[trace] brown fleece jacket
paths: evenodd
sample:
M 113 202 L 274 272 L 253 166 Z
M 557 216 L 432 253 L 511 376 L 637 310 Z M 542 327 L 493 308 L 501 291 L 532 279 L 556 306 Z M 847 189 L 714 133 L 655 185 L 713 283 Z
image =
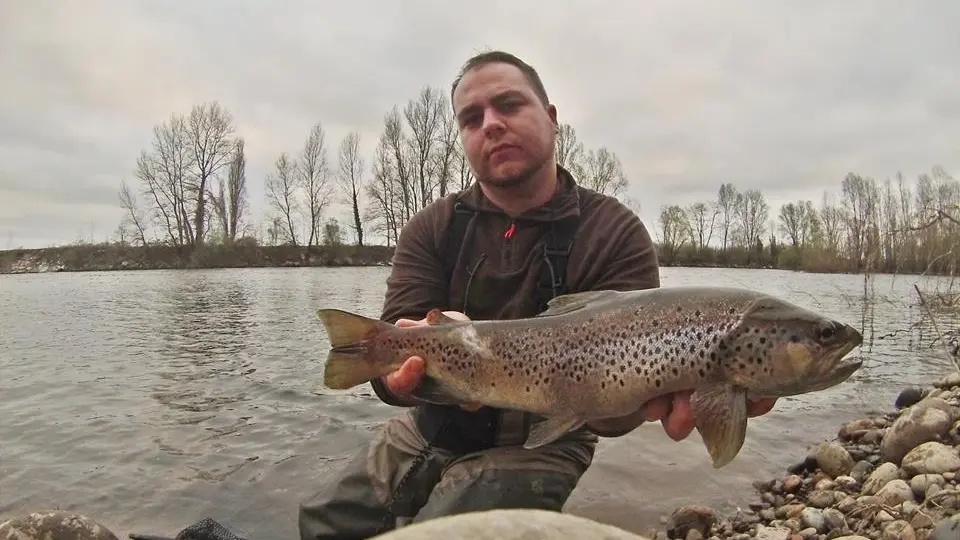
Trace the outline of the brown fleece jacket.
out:
M 559 185 L 556 195 L 545 205 L 528 211 L 514 219 L 490 202 L 475 183 L 469 188 L 434 202 L 415 215 L 402 230 L 394 256 L 381 318 L 392 323 L 401 318 L 421 319 L 433 308 L 462 311 L 472 319 L 510 319 L 534 316 L 537 311 L 534 295 L 543 262 L 543 238 L 550 230 L 552 220 L 579 214 L 580 220 L 567 267 L 566 281 L 568 292 L 608 289 L 621 290 L 654 288 L 659 286 L 659 266 L 655 247 L 646 228 L 637 215 L 615 198 L 578 186 L 568 171 L 558 166 Z M 463 247 L 450 284 L 446 281 L 440 256 L 446 229 L 457 200 L 476 212 L 464 236 Z M 401 406 L 415 405 L 396 399 L 378 379 L 372 386 L 385 403 Z M 461 248 L 455 245 L 454 254 Z

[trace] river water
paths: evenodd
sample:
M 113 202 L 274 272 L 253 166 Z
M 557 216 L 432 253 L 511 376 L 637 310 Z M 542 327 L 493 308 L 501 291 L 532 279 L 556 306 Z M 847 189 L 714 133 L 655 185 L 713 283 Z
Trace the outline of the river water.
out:
M 262 269 L 0 275 L 0 518 L 49 506 L 82 512 L 104 522 L 122 537 L 130 531 L 172 535 L 185 526 L 207 516 L 244 528 L 259 540 L 296 538 L 296 506 L 368 439 L 377 425 L 397 411 L 377 401 L 366 385 L 347 392 L 325 391 L 320 383 L 327 342 L 314 310 L 327 305 L 377 316 L 389 268 L 361 268 Z M 952 369 L 936 349 L 917 347 L 919 332 L 908 327 L 922 317 L 913 285 L 944 288 L 944 280 L 911 276 L 875 276 L 866 288 L 872 299 L 865 302 L 863 276 L 806 274 L 767 270 L 663 268 L 664 286 L 687 284 L 731 285 L 763 290 L 842 319 L 864 329 L 866 366 L 846 384 L 816 394 L 782 399 L 771 414 L 751 421 L 745 447 L 733 464 L 714 471 L 696 433 L 681 443 L 672 442 L 657 424 L 647 424 L 625 437 L 602 440 L 593 465 L 567 504 L 566 510 L 639 532 L 657 524 L 660 515 L 685 502 L 694 501 L 723 508 L 752 501 L 751 480 L 778 473 L 805 455 L 808 446 L 835 435 L 840 423 L 872 410 L 889 409 L 903 386 L 934 380 Z

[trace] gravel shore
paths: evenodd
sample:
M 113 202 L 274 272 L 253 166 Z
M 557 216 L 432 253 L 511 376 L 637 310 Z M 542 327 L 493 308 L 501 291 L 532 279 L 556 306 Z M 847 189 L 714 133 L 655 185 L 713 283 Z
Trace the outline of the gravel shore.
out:
M 747 508 L 726 515 L 708 507 L 693 505 L 678 508 L 669 516 L 664 517 L 664 527 L 656 533 L 656 539 L 858 540 L 862 539 L 903 540 L 960 540 L 960 487 L 960 374 L 952 374 L 926 388 L 905 388 L 896 401 L 896 409 L 887 414 L 857 419 L 840 427 L 836 438 L 813 447 L 803 461 L 788 468 L 784 477 L 754 482 L 759 497 Z

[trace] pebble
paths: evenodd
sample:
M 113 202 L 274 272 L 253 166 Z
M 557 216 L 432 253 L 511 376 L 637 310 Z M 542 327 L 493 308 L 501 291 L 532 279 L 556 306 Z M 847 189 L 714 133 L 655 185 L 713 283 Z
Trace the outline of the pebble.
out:
M 696 515 L 710 517 L 707 529 L 695 528 L 708 540 L 737 540 L 751 538 L 759 540 L 945 540 L 960 540 L 960 444 L 960 374 L 952 374 L 934 384 L 933 390 L 913 389 L 903 392 L 890 413 L 872 415 L 848 422 L 838 429 L 836 438 L 812 445 L 802 460 L 788 467 L 782 476 L 755 481 L 758 502 L 748 504 L 750 511 L 739 511 L 729 516 L 701 509 Z M 690 529 L 670 531 L 669 539 L 685 539 Z

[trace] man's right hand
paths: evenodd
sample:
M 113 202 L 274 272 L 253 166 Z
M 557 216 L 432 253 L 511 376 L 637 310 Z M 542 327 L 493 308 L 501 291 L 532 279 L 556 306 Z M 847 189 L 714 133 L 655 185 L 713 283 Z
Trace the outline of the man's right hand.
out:
M 411 392 L 417 387 L 425 372 L 424 360 L 419 356 L 411 356 L 394 372 L 384 377 L 384 383 L 388 390 L 396 396 L 405 400 L 416 399 L 411 396 Z M 400 319 L 395 324 L 399 327 L 410 327 L 428 325 L 426 318 L 425 318 L 420 320 Z M 443 314 L 456 320 L 469 321 L 470 319 L 460 312 L 454 311 L 444 311 Z M 460 407 L 469 411 L 477 410 L 482 406 L 478 404 L 465 404 Z

